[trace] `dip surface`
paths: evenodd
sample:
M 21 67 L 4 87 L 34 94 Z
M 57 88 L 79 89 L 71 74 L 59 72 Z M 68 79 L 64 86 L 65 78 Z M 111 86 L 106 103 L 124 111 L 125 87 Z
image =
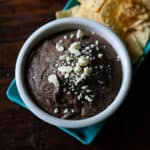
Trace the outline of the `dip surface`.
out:
M 120 88 L 122 80 L 122 72 L 121 63 L 116 53 L 111 45 L 105 40 L 94 33 L 89 32 L 85 30 L 81 30 L 77 29 L 79 30 L 65 31 L 59 33 L 49 37 L 42 41 L 35 47 L 33 49 L 29 55 L 26 66 L 26 83 L 28 91 L 33 99 L 40 107 L 53 116 L 65 119 L 80 119 L 87 118 L 101 112 L 109 106 L 112 102 L 116 96 Z

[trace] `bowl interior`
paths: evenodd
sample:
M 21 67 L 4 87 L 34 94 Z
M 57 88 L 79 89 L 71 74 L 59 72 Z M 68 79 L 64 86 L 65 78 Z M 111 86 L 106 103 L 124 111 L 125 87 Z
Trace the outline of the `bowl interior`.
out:
M 22 99 L 26 105 L 30 110 L 32 112 L 38 117 L 44 121 L 54 125 L 59 126 L 70 128 L 77 128 L 84 127 L 95 124 L 101 121 L 102 121 L 108 117 L 119 107 L 127 93 L 130 84 L 131 76 L 131 65 L 129 56 L 125 47 L 121 40 L 118 37 L 113 31 L 102 25 L 98 23 L 84 19 L 78 19 L 68 18 L 66 19 L 61 19 L 48 23 L 37 30 L 28 38 L 22 47 L 17 60 L 15 73 L 17 86 L 20 95 Z M 101 112 L 94 116 L 85 119 L 79 120 L 66 120 L 60 119 L 50 115 L 39 107 L 31 98 L 27 91 L 24 78 L 25 66 L 27 59 L 28 56 L 33 47 L 38 44 L 41 40 L 53 34 L 66 30 L 70 30 L 71 29 L 84 29 L 88 31 L 94 32 L 98 35 L 105 39 L 108 43 L 110 43 L 116 52 L 119 56 L 121 61 L 123 78 L 121 86 L 119 91 L 116 97 L 110 105 L 102 112 Z

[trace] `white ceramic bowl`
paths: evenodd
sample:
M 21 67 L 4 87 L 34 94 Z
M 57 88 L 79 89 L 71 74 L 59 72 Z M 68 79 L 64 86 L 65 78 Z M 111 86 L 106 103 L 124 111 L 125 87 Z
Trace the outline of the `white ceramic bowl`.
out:
M 101 24 L 97 23 L 96 22 L 84 19 L 67 18 L 65 19 L 61 19 L 50 22 L 44 25 L 35 31 L 26 41 L 22 47 L 20 51 L 19 55 L 17 59 L 15 74 L 17 87 L 19 92 L 20 96 L 25 104 L 32 113 L 42 120 L 50 124 L 61 127 L 72 128 L 78 128 L 90 126 L 103 121 L 113 114 L 116 111 L 123 101 L 128 91 L 130 85 L 131 79 L 131 64 L 129 56 L 126 48 L 122 42 L 119 38 L 113 31 Z M 113 101 L 104 111 L 99 113 L 94 116 L 90 117 L 86 119 L 78 120 L 66 120 L 57 118 L 53 116 L 52 116 L 39 107 L 31 98 L 29 94 L 26 89 L 24 77 L 25 76 L 24 71 L 27 58 L 28 55 L 34 46 L 40 41 L 44 38 L 53 34 L 64 30 L 73 29 L 79 29 L 79 28 L 94 32 L 98 35 L 99 35 L 109 42 L 115 50 L 119 56 L 121 61 L 123 73 L 123 77 L 120 89 L 117 95 Z

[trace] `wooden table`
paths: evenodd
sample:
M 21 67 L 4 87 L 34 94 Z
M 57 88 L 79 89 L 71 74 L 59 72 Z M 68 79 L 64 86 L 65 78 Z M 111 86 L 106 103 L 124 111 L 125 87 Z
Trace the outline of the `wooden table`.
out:
M 90 146 L 84 146 L 71 137 L 57 129 L 41 121 L 26 110 L 9 101 L 6 97 L 6 90 L 10 82 L 14 77 L 14 69 L 17 55 L 21 46 L 27 37 L 38 27 L 55 18 L 55 11 L 61 9 L 67 1 L 65 0 L 0 0 L 0 150 L 26 150 L 33 149 L 37 150 L 41 149 L 45 150 L 47 149 L 51 150 L 56 149 L 88 150 L 150 150 L 150 74 L 148 71 L 150 64 L 150 56 L 148 56 L 134 78 L 132 86 L 129 94 L 127 97 L 125 102 L 115 115 L 109 119 L 102 131 Z

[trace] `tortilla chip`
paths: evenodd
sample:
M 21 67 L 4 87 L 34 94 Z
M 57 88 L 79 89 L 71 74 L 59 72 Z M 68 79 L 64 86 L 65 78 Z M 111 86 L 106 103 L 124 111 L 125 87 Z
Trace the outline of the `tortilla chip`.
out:
M 88 10 L 89 8 L 91 12 L 92 11 L 96 12 L 101 11 L 99 10 L 103 7 L 104 3 L 108 0 L 79 0 L 79 1 L 83 6 L 88 8 Z
M 150 34 L 150 0 L 80 0 L 78 1 L 82 4 L 79 6 L 74 7 L 66 11 L 60 11 L 56 13 L 57 18 L 68 17 L 74 17 L 85 18 L 93 20 L 101 23 L 107 26 L 112 28 L 122 39 L 127 46 L 128 49 L 130 54 L 133 61 L 133 63 L 144 53 L 143 50 L 145 45 L 149 38 Z
M 133 34 L 130 34 L 126 37 L 125 42 L 129 51 L 130 56 L 133 63 L 135 63 L 140 57 L 141 56 L 143 55 L 143 49 L 138 41 L 138 40 L 135 35 L 136 34 L 131 33 Z
M 142 2 L 145 6 L 146 8 L 150 10 L 150 0 L 139 0 L 137 1 L 142 1 Z
M 98 22 L 102 22 L 101 18 L 99 13 L 94 12 L 96 13 L 94 13 L 90 11 L 89 10 L 87 7 L 81 6 L 77 13 L 73 15 L 75 16 L 73 17 L 85 18 L 93 20 Z
M 150 37 L 150 28 L 146 28 L 142 31 L 137 31 L 136 30 L 135 35 L 143 50 L 145 47 L 145 46 L 147 43 Z
M 100 11 L 100 10 L 103 6 L 107 0 L 89 0 L 89 1 L 88 5 L 89 3 L 89 8 L 92 8 L 90 9 L 96 12 Z
M 88 0 L 79 0 L 77 1 L 81 3 L 79 4 L 82 4 L 86 1 Z
M 98 13 L 94 13 L 90 11 L 89 10 L 88 8 L 81 5 L 82 6 L 77 6 L 70 9 L 66 11 L 67 10 L 57 11 L 56 13 L 56 17 L 59 18 L 72 17 L 85 18 L 90 19 L 95 21 L 103 23 L 102 22 L 102 21 L 100 17 L 100 14 Z
M 139 15 L 147 13 L 148 11 L 144 5 L 144 4 L 141 3 L 141 0 L 138 4 L 138 0 L 108 0 L 103 7 L 100 12 L 100 14 L 102 19 L 100 20 L 105 20 L 103 21 L 107 24 L 110 24 L 110 26 L 116 26 L 120 31 L 121 32 L 127 31 L 129 27 L 137 21 L 138 21 L 138 17 Z
M 101 19 L 104 24 L 110 25 L 110 27 L 117 27 L 117 31 L 115 28 L 114 29 L 119 35 L 123 40 L 127 46 L 127 47 L 129 50 L 129 52 L 133 61 L 133 63 L 144 53 L 143 50 L 145 45 L 148 40 L 150 35 L 149 32 L 150 25 L 149 24 L 150 16 L 148 15 L 149 13 L 148 9 L 141 3 L 141 0 L 138 4 L 138 0 L 108 0 L 107 2 L 101 10 L 100 13 Z M 137 18 L 140 16 L 141 14 L 141 18 Z
M 67 10 L 57 11 L 56 14 L 56 18 L 60 18 L 71 17 L 75 16 L 75 15 L 78 11 L 80 8 L 80 6 L 77 6 L 73 7 L 71 9 Z
M 62 10 L 64 11 L 57 11 L 56 14 L 56 18 L 61 18 L 70 17 L 71 15 L 70 11 L 66 11 Z

